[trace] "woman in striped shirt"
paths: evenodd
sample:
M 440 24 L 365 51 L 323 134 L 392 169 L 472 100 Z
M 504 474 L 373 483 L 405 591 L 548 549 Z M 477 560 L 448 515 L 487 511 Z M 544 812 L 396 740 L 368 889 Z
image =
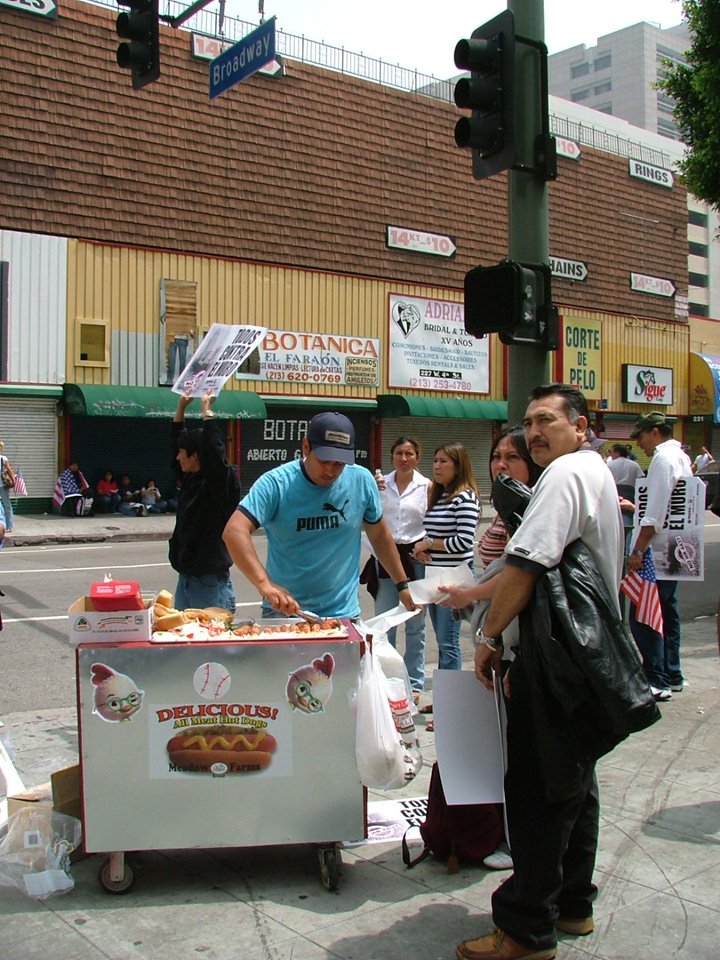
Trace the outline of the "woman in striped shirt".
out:
M 462 443 L 444 443 L 436 449 L 433 462 L 433 482 L 429 491 L 428 508 L 424 522 L 427 538 L 417 543 L 414 549 L 414 556 L 428 566 L 453 567 L 466 562 L 472 568 L 475 532 L 479 516 L 478 492 L 467 452 Z M 460 623 L 453 618 L 451 609 L 437 604 L 427 604 L 439 649 L 439 669 L 459 670 L 461 666 L 459 639 Z

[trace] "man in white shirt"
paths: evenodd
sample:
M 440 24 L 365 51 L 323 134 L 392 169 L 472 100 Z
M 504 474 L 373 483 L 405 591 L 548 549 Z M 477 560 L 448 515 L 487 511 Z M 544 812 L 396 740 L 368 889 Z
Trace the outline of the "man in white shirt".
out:
M 461 943 L 456 949 L 457 960 L 550 960 L 556 956 L 557 930 L 581 937 L 593 931 L 592 905 L 598 891 L 593 881 L 599 826 L 599 798 L 593 762 L 578 766 L 577 789 L 555 800 L 548 797 L 548 780 L 553 780 L 553 768 L 544 749 L 545 736 L 532 729 L 532 700 L 539 688 L 521 652 L 512 664 L 505 680 L 507 700 L 507 769 L 505 779 L 505 801 L 514 872 L 492 895 L 493 932 Z M 584 395 L 573 386 L 555 383 L 533 389 L 523 423 L 527 444 L 533 460 L 544 469 L 533 491 L 519 528 L 505 547 L 506 556 L 482 630 L 478 632 L 475 666 L 476 678 L 493 690 L 493 669 L 499 670 L 503 651 L 502 631 L 532 601 L 539 578 L 559 564 L 568 545 L 580 538 L 592 555 L 619 615 L 618 590 L 622 567 L 623 548 L 618 495 L 612 476 L 588 443 L 589 412 Z M 558 710 L 548 695 L 546 708 Z M 529 633 L 521 644 L 533 642 Z
M 612 474 L 617 486 L 621 484 L 634 486 L 637 479 L 643 476 L 643 471 L 637 462 L 630 459 L 628 455 L 627 445 L 616 443 L 611 448 L 610 459 L 607 463 L 608 468 Z
M 672 493 L 679 479 L 692 477 L 691 463 L 680 443 L 672 438 L 672 427 L 663 412 L 653 411 L 638 419 L 631 435 L 646 455 L 652 457 L 647 474 L 647 503 L 634 546 L 628 559 L 628 570 L 638 571 L 642 565 L 644 553 L 657 533 L 661 532 L 665 523 Z M 642 657 L 647 678 L 657 700 L 669 700 L 674 692 L 682 691 L 684 683 L 680 662 L 681 629 L 676 600 L 677 580 L 657 580 L 663 619 L 663 636 L 636 620 L 631 606 L 630 627 Z
M 692 467 L 693 473 L 697 473 L 710 463 L 714 461 L 714 458 L 705 446 L 701 447 L 701 452 L 695 459 Z

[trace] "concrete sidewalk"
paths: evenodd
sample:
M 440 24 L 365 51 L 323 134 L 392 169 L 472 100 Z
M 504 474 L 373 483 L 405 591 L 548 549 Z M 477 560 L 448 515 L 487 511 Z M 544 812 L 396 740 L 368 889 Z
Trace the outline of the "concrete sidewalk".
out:
M 84 517 L 62 517 L 51 514 L 21 515 L 15 514 L 13 532 L 6 534 L 3 548 L 40 545 L 50 543 L 92 542 L 167 539 L 171 536 L 175 523 L 175 513 L 151 515 L 147 517 L 127 516 L 115 513 Z
M 316 852 L 310 846 L 140 852 L 132 855 L 138 882 L 124 897 L 103 892 L 95 878 L 103 858 L 91 856 L 72 866 L 75 890 L 37 903 L 11 887 L 0 888 L 0 958 L 12 960 L 216 960 L 453 960 L 456 942 L 490 928 L 490 894 L 504 876 L 472 865 L 449 877 L 445 865 L 430 858 L 409 872 L 403 867 L 399 843 L 369 844 L 344 851 L 339 892 L 329 894 L 320 883 Z M 720 675 L 714 617 L 683 626 L 684 664 L 690 685 L 663 708 L 662 721 L 629 739 L 599 763 L 602 821 L 596 879 L 600 886 L 594 934 L 586 938 L 563 937 L 557 955 L 560 960 L 672 960 L 716 960 L 720 955 L 720 723 Z M 77 731 L 74 709 L 5 715 L 2 736 L 14 746 L 16 767 L 28 785 L 47 779 L 49 772 L 77 760 Z M 371 799 L 426 796 L 435 738 L 424 730 L 424 718 L 417 718 L 425 763 L 421 774 L 403 791 L 371 792 Z M 471 650 L 464 641 L 464 667 L 470 668 Z M 127 798 L 142 817 L 142 800 Z M 240 810 L 223 810 L 220 816 L 242 816 Z

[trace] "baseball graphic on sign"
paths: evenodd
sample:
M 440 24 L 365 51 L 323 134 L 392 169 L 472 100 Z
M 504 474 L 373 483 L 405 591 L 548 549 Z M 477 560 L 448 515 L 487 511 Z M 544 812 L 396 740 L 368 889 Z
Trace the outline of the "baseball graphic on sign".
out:
M 198 695 L 208 700 L 217 700 L 227 695 L 231 684 L 231 677 L 226 667 L 218 662 L 206 662 L 196 669 L 193 678 L 193 684 Z

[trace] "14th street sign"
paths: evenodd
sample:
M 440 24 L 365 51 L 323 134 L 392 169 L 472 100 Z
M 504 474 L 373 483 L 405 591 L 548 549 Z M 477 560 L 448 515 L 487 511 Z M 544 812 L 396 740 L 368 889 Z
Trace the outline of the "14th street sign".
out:
M 251 75 L 275 57 L 275 16 L 260 26 L 209 63 L 209 99 L 211 100 L 238 82 Z

